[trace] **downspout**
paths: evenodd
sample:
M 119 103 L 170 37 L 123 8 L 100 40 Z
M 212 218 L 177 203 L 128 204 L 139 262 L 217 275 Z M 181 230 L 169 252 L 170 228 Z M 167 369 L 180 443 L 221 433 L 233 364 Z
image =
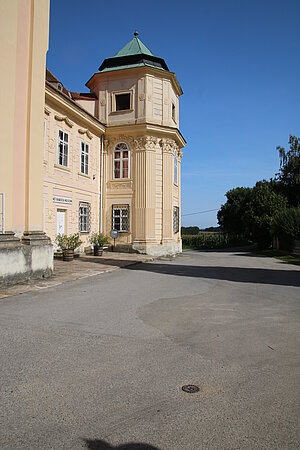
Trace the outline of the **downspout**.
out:
M 1 209 L 2 207 L 1 216 L 1 231 L 4 235 L 5 231 L 5 196 L 4 192 L 1 192 L 0 194 L 2 198 L 1 204 L 2 202 Z
M 100 156 L 101 165 L 100 168 L 100 209 L 99 213 L 100 225 L 100 233 L 104 232 L 103 231 L 103 219 L 102 215 L 103 207 L 103 158 L 104 136 L 102 133 L 101 137 Z

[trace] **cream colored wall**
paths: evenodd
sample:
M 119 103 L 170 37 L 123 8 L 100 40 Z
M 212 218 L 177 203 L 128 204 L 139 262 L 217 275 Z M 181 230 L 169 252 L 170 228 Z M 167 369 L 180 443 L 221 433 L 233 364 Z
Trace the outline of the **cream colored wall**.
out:
M 4 192 L 6 205 L 5 212 L 5 220 L 6 230 L 12 230 L 13 226 L 13 173 L 14 151 L 14 123 L 15 105 L 16 73 L 17 57 L 16 59 L 17 45 L 18 17 L 18 2 L 10 0 L 0 1 L 0 40 L 2 44 L 0 48 L 0 56 L 2 66 L 0 84 L 0 119 L 1 123 L 0 144 L 0 192 Z
M 80 233 L 80 237 L 83 242 L 81 250 L 90 245 L 89 240 L 91 232 L 99 232 L 100 172 L 100 143 L 101 129 L 87 119 L 75 115 L 63 101 L 60 105 L 57 97 L 54 102 L 46 95 L 46 105 L 44 117 L 46 124 L 45 149 L 43 170 L 44 186 L 43 194 L 44 204 L 44 223 L 45 231 L 54 243 L 57 232 L 57 210 L 65 210 L 66 234 L 74 233 L 79 231 L 79 202 L 88 202 L 91 207 L 91 222 L 90 233 Z M 69 137 L 69 149 L 68 168 L 57 165 L 58 135 L 59 130 L 67 132 Z M 89 143 L 89 175 L 80 174 L 80 154 L 82 141 Z M 71 200 L 71 204 L 54 201 L 54 197 L 58 197 Z
M 0 84 L 1 94 L 0 118 L 2 127 L 1 138 L 0 169 L 0 192 L 5 192 L 5 214 L 6 230 L 16 231 L 19 236 L 24 231 L 42 230 L 42 157 L 40 153 L 43 143 L 43 117 L 44 95 L 45 58 L 48 44 L 49 0 L 2 0 L 0 4 L 1 61 L 3 69 L 1 73 Z

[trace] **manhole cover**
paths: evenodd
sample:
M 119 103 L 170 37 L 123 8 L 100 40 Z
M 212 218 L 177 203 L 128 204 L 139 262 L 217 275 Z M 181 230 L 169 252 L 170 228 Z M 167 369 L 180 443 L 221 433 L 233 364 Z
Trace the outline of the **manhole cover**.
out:
M 182 385 L 182 390 L 187 393 L 195 393 L 200 391 L 198 390 L 200 390 L 198 386 L 194 385 L 184 385 L 183 387 Z

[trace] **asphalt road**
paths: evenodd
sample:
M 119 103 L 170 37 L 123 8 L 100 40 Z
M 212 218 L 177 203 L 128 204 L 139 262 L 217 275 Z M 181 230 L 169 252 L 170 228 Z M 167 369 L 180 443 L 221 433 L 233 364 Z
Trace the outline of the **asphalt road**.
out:
M 300 267 L 283 264 L 279 261 L 237 252 L 187 252 L 175 259 L 141 264 L 38 291 L 0 300 L 0 401 L 0 448 L 37 450 L 60 449 L 120 450 L 281 449 L 300 449 L 300 443 Z M 180 387 L 187 384 L 198 385 L 199 393 L 184 393 Z

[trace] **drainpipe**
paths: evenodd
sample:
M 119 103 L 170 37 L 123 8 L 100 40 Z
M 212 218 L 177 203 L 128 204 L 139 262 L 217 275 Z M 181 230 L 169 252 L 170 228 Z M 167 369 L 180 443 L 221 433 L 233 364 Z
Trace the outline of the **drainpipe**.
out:
M 1 208 L 2 206 L 1 216 L 2 222 L 1 227 L 1 231 L 4 235 L 5 231 L 5 196 L 4 192 L 1 192 L 0 195 L 2 197 Z
M 101 135 L 100 157 L 101 164 L 100 167 L 100 210 L 99 214 L 100 222 L 100 231 L 102 234 L 103 230 L 103 219 L 102 215 L 103 207 L 103 155 L 104 139 L 104 135 Z

